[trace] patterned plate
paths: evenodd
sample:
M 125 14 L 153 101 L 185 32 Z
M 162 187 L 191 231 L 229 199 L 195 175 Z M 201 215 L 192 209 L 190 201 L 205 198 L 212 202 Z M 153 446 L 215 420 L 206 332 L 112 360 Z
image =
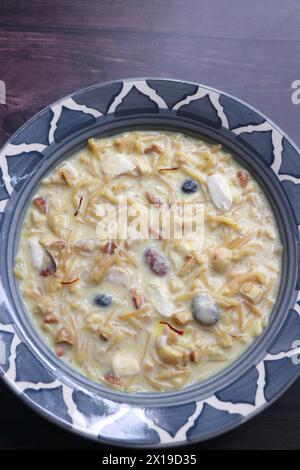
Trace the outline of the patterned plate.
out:
M 128 446 L 160 447 L 200 441 L 224 432 L 238 425 L 264 408 L 278 397 L 297 377 L 300 371 L 300 280 L 298 266 L 298 252 L 300 216 L 300 160 L 299 150 L 269 119 L 238 99 L 210 88 L 180 81 L 156 79 L 133 79 L 97 85 L 75 93 L 44 109 L 20 129 L 0 151 L 0 233 L 1 237 L 0 296 L 0 374 L 8 385 L 32 407 L 46 417 L 66 428 L 104 443 Z M 13 260 L 16 252 L 20 227 L 26 204 L 40 179 L 53 165 L 80 146 L 91 136 L 108 134 L 133 128 L 156 128 L 175 129 L 206 136 L 223 144 L 257 177 L 271 202 L 279 224 L 284 250 L 282 280 L 278 299 L 268 327 L 252 346 L 232 365 L 218 375 L 203 383 L 177 392 L 168 393 L 127 395 L 90 382 L 63 363 L 45 346 L 32 327 L 27 315 L 12 273 Z

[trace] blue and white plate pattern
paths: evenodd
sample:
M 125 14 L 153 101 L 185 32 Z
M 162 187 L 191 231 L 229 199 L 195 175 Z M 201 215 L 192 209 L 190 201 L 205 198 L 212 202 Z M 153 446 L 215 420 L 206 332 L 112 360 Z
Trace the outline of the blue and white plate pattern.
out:
M 0 152 L 0 255 L 0 374 L 8 385 L 32 407 L 46 417 L 70 430 L 105 443 L 126 446 L 154 447 L 176 445 L 204 440 L 233 428 L 255 414 L 277 398 L 300 374 L 300 308 L 299 245 L 300 205 L 296 203 L 300 197 L 300 152 L 283 132 L 268 119 L 250 106 L 231 96 L 204 86 L 174 80 L 152 79 L 132 79 L 97 85 L 75 93 L 46 108 L 24 125 L 7 143 Z M 48 350 L 32 327 L 24 309 L 12 272 L 13 260 L 17 245 L 20 221 L 31 192 L 43 174 L 60 159 L 79 146 L 85 144 L 87 138 L 138 127 L 143 128 L 171 128 L 202 135 L 220 142 L 229 148 L 258 178 L 268 194 L 276 213 L 284 246 L 284 258 L 281 291 L 268 328 L 247 352 L 229 368 L 206 382 L 177 392 L 129 396 L 90 382 L 61 362 Z

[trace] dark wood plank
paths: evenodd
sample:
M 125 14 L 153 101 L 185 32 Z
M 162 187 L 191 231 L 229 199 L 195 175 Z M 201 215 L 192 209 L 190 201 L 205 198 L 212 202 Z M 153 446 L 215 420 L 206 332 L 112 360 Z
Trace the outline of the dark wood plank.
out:
M 196 35 L 200 37 L 250 39 L 254 37 L 263 40 L 299 40 L 299 2 L 295 0 L 289 0 L 283 3 L 278 0 L 264 0 L 264 2 L 242 2 L 238 0 L 230 0 L 226 2 L 219 0 L 153 0 L 149 1 L 139 0 L 90 0 L 86 2 L 82 0 L 58 0 L 48 1 L 32 0 L 24 2 L 24 0 L 1 0 L 0 13 L 0 25 L 20 28 L 37 29 L 45 28 L 82 29 L 102 31 L 104 30 L 119 31 L 162 32 L 167 33 L 172 32 L 178 35 Z
M 300 69 L 300 42 L 295 43 L 291 53 L 291 43 L 284 41 L 262 41 L 250 38 L 243 46 L 239 39 L 199 38 L 192 36 L 183 37 L 172 33 L 163 33 L 157 34 L 120 31 L 113 33 L 109 31 L 81 31 L 81 33 L 60 30 L 34 31 L 19 31 L 2 28 L 0 35 L 0 56 L 8 59 L 0 63 L 0 78 L 7 83 L 8 103 L 9 109 L 2 111 L 2 127 L 1 138 L 2 142 L 33 114 L 47 104 L 79 88 L 101 81 L 133 76 L 169 76 L 208 84 L 238 96 L 261 110 L 287 131 L 294 140 L 299 143 L 298 131 L 300 106 L 293 105 L 290 98 L 292 81 L 298 78 L 295 71 Z
M 233 94 L 250 103 L 272 118 L 299 144 L 300 105 L 293 105 L 291 101 L 291 82 L 299 78 L 300 57 L 299 0 L 269 0 L 248 2 L 215 0 L 113 0 L 43 0 L 0 0 L 0 80 L 5 80 L 7 87 L 7 105 L 0 105 L 0 146 L 21 125 L 35 113 L 51 102 L 77 89 L 102 81 L 135 76 L 173 77 L 205 83 Z M 214 449 L 299 448 L 300 409 L 299 405 L 300 385 L 299 380 L 277 403 L 240 428 L 196 447 Z M 104 448 L 67 433 L 50 424 L 22 404 L 4 385 L 0 382 L 0 449 Z

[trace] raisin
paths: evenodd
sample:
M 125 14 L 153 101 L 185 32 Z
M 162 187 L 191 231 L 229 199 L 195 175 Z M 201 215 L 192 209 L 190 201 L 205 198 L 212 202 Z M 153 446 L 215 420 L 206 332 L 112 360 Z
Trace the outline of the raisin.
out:
M 194 193 L 198 191 L 199 187 L 198 183 L 195 180 L 191 179 L 186 179 L 183 183 L 181 188 L 184 193 Z
M 164 256 L 155 249 L 153 248 L 147 248 L 144 252 L 144 257 L 146 262 L 149 266 L 152 272 L 157 275 L 160 276 L 167 274 L 169 268 L 166 260 Z
M 110 306 L 112 303 L 112 296 L 109 294 L 99 294 L 95 296 L 94 301 L 94 302 L 97 306 L 106 307 Z

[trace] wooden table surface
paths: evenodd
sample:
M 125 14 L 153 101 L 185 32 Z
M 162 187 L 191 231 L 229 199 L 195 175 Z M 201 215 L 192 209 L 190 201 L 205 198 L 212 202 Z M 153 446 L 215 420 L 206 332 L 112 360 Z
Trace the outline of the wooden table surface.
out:
M 7 89 L 7 104 L 0 106 L 0 145 L 22 124 L 46 105 L 71 92 L 95 83 L 120 78 L 143 76 L 171 77 L 204 83 L 233 94 L 258 108 L 278 124 L 299 146 L 300 105 L 291 104 L 292 82 L 300 78 L 300 4 L 298 0 L 253 0 L 248 2 L 240 0 L 146 0 L 0 0 L 0 79 L 5 81 Z M 298 380 L 283 397 L 260 415 L 232 432 L 196 447 L 202 449 L 300 449 L 300 380 Z M 19 401 L 4 385 L 0 382 L 0 449 L 105 449 L 100 444 L 92 443 L 61 430 L 38 416 Z

